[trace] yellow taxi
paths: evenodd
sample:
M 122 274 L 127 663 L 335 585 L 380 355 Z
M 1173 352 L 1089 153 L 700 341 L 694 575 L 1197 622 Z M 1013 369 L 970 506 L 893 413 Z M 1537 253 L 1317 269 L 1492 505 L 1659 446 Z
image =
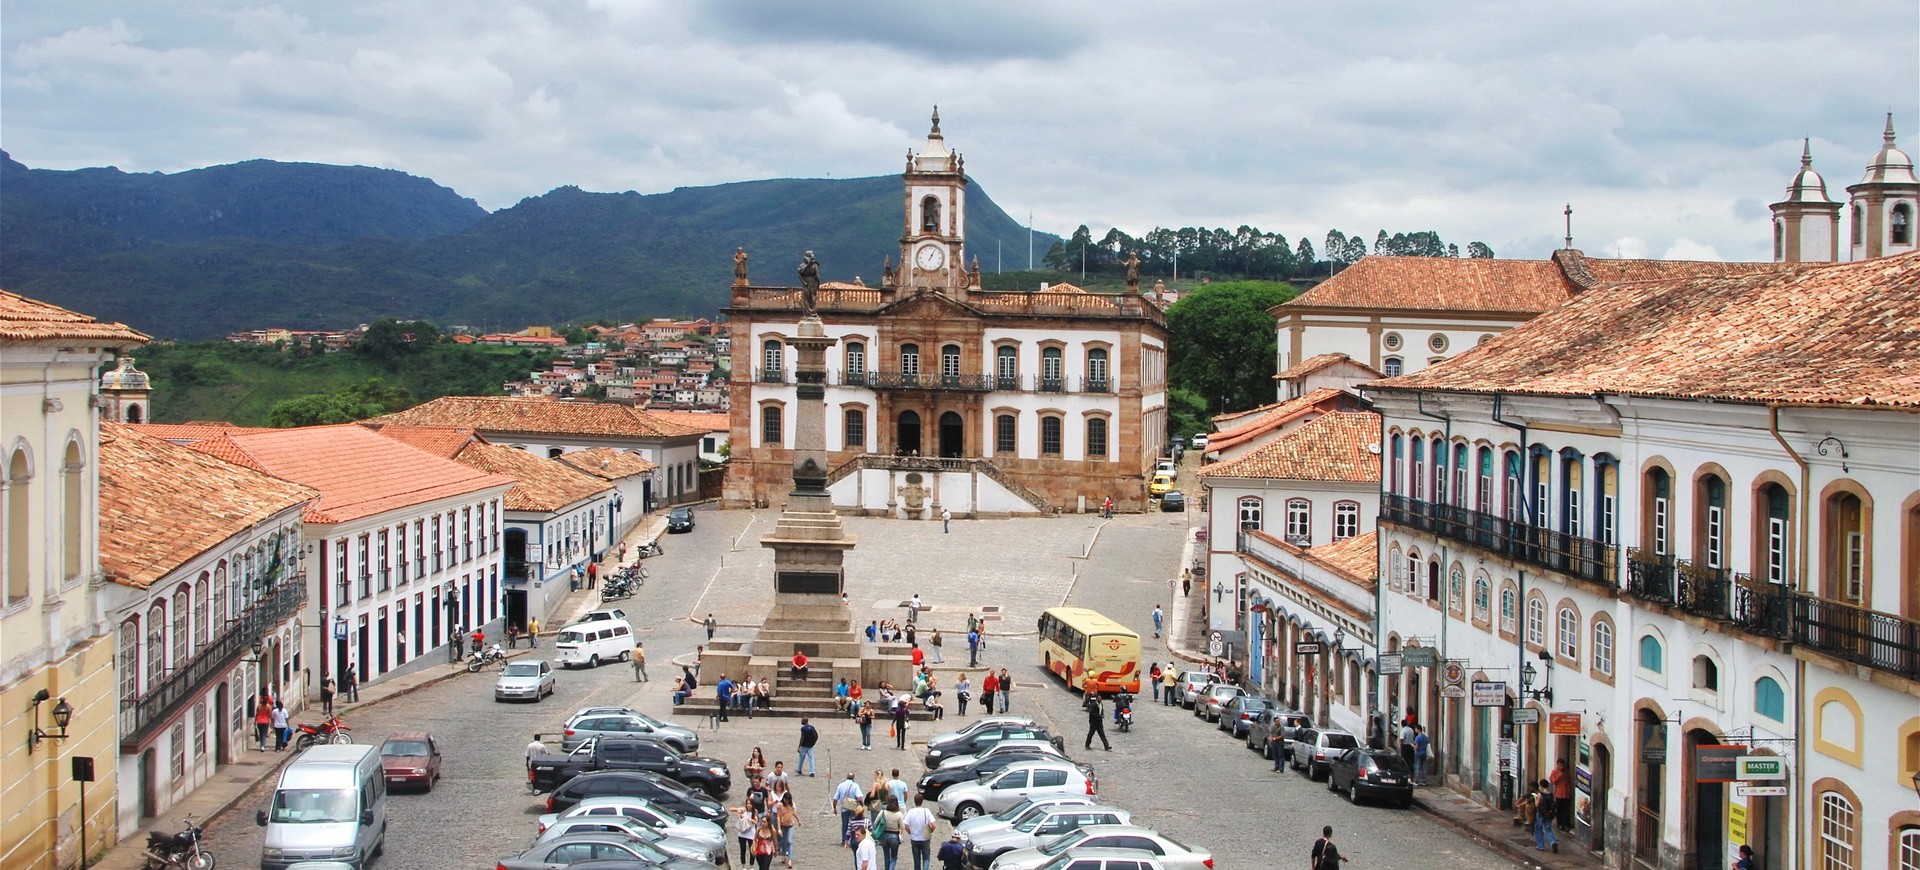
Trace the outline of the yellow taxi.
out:
M 1175 481 L 1171 474 L 1162 472 L 1154 474 L 1149 485 L 1149 496 L 1158 497 L 1164 495 L 1174 489 Z

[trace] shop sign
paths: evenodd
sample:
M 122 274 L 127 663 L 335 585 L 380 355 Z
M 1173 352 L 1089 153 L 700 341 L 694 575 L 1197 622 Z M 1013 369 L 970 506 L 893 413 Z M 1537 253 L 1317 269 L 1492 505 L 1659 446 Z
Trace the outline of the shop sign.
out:
M 1737 761 L 1746 750 L 1746 747 L 1725 745 L 1701 745 L 1697 748 L 1696 756 L 1695 783 L 1717 783 L 1732 782 L 1736 780 Z
M 1429 647 L 1408 647 L 1401 650 L 1402 659 L 1405 665 L 1411 667 L 1435 667 L 1438 663 L 1437 651 Z
M 1581 713 L 1550 713 L 1548 732 L 1553 735 L 1561 735 L 1578 736 L 1581 732 Z
M 1539 721 L 1539 710 L 1532 708 L 1517 708 L 1512 711 L 1511 718 L 1512 723 L 1516 725 L 1537 725 Z
M 1398 653 L 1387 653 L 1379 656 L 1377 662 L 1377 674 L 1381 676 L 1394 676 L 1403 673 L 1403 656 Z
M 1505 705 L 1507 700 L 1506 691 L 1506 683 L 1502 681 L 1474 681 L 1471 686 L 1471 705 L 1475 707 L 1500 707 Z
M 1324 651 L 1321 643 L 1314 641 L 1304 641 L 1294 643 L 1294 653 L 1297 655 L 1320 655 Z
M 1770 781 L 1786 780 L 1787 776 L 1785 758 L 1778 756 L 1765 756 L 1743 755 L 1736 758 L 1736 779 L 1743 781 L 1761 780 Z

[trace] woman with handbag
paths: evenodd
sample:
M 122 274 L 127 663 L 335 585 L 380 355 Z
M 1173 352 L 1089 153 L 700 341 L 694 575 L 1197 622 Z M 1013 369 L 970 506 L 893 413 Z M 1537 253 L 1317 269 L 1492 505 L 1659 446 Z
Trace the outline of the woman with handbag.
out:
M 784 859 L 786 868 L 793 869 L 792 852 L 792 844 L 793 830 L 799 825 L 794 796 L 791 791 L 786 791 L 782 795 L 776 810 L 776 819 L 779 829 L 778 839 L 779 845 L 779 853 Z
M 886 799 L 885 808 L 876 816 L 874 824 L 883 856 L 883 870 L 896 870 L 903 828 L 904 817 L 897 800 L 890 796 Z
M 772 860 L 777 850 L 776 836 L 772 826 L 764 823 L 757 824 L 751 848 L 752 856 L 758 870 L 770 870 Z

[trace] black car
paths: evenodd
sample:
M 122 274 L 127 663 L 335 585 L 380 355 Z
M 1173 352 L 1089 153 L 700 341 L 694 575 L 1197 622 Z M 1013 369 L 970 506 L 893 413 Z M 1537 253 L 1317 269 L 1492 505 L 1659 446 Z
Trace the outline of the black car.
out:
M 1044 761 L 1061 759 L 1058 753 L 1036 748 L 1007 749 L 979 759 L 972 763 L 958 767 L 935 769 L 923 776 L 917 783 L 917 795 L 928 801 L 935 801 L 943 790 L 949 786 L 973 781 L 984 775 L 996 772 L 1015 762 L 1040 760 Z
M 702 756 L 683 754 L 654 735 L 625 737 L 599 737 L 589 746 L 584 745 L 567 755 L 546 754 L 534 757 L 531 762 L 530 780 L 534 791 L 549 790 L 587 772 L 609 770 L 634 770 L 655 773 L 699 789 L 718 799 L 730 790 L 730 773 L 724 762 Z
M 599 771 L 582 774 L 567 781 L 550 793 L 546 801 L 547 813 L 563 813 L 588 797 L 620 796 L 646 799 L 661 809 L 690 818 L 719 822 L 727 816 L 720 804 L 704 794 L 666 777 L 641 771 Z
M 1358 748 L 1348 750 L 1330 763 L 1328 779 L 1329 789 L 1336 792 L 1345 791 L 1350 801 L 1357 804 L 1364 798 L 1394 799 L 1401 808 L 1409 806 L 1415 793 L 1411 768 L 1397 751 L 1380 749 Z
M 1161 511 L 1166 512 L 1184 512 L 1186 508 L 1186 500 L 1184 494 L 1178 490 L 1173 490 L 1168 492 L 1161 497 Z
M 984 727 L 958 737 L 931 742 L 922 762 L 930 769 L 938 768 L 942 759 L 962 755 L 976 755 L 1007 739 L 1030 739 L 1053 740 L 1057 748 L 1063 744 L 1044 727 L 1030 723 L 1026 724 L 1007 723 Z
M 688 507 L 676 507 L 671 510 L 668 517 L 667 532 L 672 533 L 681 533 L 690 532 L 694 529 L 695 523 L 692 509 Z

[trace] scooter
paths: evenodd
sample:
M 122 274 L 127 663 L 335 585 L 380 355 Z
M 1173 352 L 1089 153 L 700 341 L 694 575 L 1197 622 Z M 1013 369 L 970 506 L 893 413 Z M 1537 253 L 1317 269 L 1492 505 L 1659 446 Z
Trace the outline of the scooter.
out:
M 144 870 L 212 870 L 216 863 L 215 856 L 200 844 L 205 832 L 202 828 L 192 823 L 188 816 L 185 830 L 177 835 L 150 830 L 147 841 Z
M 1134 721 L 1132 707 L 1133 695 L 1122 693 L 1116 697 L 1114 712 L 1114 718 L 1119 731 L 1129 733 Z
M 634 593 L 633 586 L 628 582 L 622 579 L 615 579 L 602 584 L 600 599 L 603 603 L 632 597 Z
M 349 733 L 351 729 L 337 715 L 330 717 L 319 725 L 299 724 L 294 727 L 299 733 L 295 739 L 295 747 L 298 752 L 320 743 L 351 744 L 353 739 Z

